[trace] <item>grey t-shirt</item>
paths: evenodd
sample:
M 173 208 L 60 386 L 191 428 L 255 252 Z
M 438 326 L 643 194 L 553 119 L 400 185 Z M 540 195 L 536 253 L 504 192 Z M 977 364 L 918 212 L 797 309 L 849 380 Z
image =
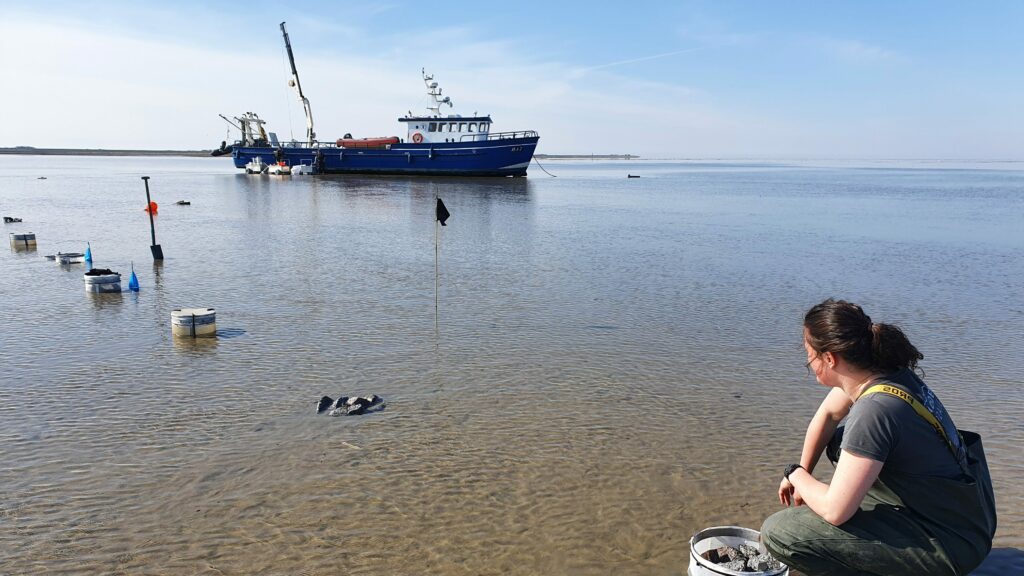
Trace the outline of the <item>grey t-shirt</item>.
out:
M 851 453 L 884 463 L 885 469 L 891 472 L 957 478 L 961 475 L 961 468 L 943 437 L 905 401 L 889 394 L 877 393 L 857 399 L 846 418 L 841 444 L 841 448 Z M 925 404 L 946 430 L 955 430 L 952 420 L 935 395 L 912 371 L 904 369 L 878 380 L 875 384 L 885 383 L 903 389 Z M 962 456 L 963 448 L 959 444 L 959 437 L 953 432 L 951 437 Z

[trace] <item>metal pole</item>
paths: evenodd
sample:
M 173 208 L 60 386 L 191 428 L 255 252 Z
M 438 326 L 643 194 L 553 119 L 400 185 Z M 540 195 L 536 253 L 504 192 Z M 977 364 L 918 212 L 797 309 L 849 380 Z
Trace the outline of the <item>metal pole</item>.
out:
M 439 261 L 438 254 L 439 253 L 438 246 L 438 233 L 439 225 L 437 220 L 435 218 L 435 335 L 438 330 L 438 259 Z
M 151 208 L 151 201 L 148 181 L 150 177 L 146 176 L 141 177 L 145 184 L 147 203 L 147 207 L 146 209 L 149 214 L 149 218 L 151 226 L 151 237 L 152 239 L 151 250 L 154 260 L 163 260 L 163 255 L 161 247 L 156 244 L 155 235 L 155 227 L 153 217 L 153 212 Z

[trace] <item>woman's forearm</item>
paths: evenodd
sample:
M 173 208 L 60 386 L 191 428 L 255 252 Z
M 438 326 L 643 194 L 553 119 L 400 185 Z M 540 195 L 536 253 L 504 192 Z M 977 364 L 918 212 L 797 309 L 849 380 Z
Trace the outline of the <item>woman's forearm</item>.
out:
M 835 432 L 839 423 L 849 411 L 851 404 L 848 397 L 841 390 L 835 389 L 828 394 L 819 407 L 808 426 L 801 453 L 800 463 L 808 472 L 812 472 L 822 453 Z
M 807 506 L 826 521 L 834 525 L 840 525 L 848 520 L 855 513 L 868 490 L 877 477 L 883 465 L 882 462 L 859 456 L 843 451 L 830 484 L 821 483 L 807 471 L 799 469 L 790 474 L 789 481 L 799 493 Z
M 814 417 L 808 426 L 803 445 L 799 462 L 808 472 L 812 472 L 821 455 L 835 431 L 838 423 L 820 411 Z

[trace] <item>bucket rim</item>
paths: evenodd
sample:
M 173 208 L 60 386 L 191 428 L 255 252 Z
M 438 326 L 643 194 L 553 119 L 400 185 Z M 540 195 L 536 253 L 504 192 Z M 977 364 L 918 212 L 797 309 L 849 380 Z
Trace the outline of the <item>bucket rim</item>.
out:
M 700 541 L 715 536 L 729 536 L 743 538 L 757 544 L 759 548 L 763 547 L 760 541 L 760 532 L 752 529 L 739 526 L 715 526 L 700 530 L 693 535 L 690 540 L 689 552 L 692 560 L 696 562 L 702 569 L 725 576 L 781 576 L 788 573 L 789 567 L 783 563 L 779 569 L 759 572 L 743 572 L 731 570 L 710 562 L 696 553 L 695 544 Z

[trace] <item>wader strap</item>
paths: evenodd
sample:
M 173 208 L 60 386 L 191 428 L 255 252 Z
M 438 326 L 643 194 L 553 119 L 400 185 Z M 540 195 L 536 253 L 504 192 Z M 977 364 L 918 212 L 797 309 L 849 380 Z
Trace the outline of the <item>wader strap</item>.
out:
M 917 414 L 926 420 L 942 437 L 953 454 L 955 459 L 959 462 L 956 448 L 949 438 L 944 428 L 933 414 L 911 394 L 899 388 L 884 384 L 877 384 L 864 391 L 858 399 L 876 393 L 884 393 L 901 399 L 910 404 Z

